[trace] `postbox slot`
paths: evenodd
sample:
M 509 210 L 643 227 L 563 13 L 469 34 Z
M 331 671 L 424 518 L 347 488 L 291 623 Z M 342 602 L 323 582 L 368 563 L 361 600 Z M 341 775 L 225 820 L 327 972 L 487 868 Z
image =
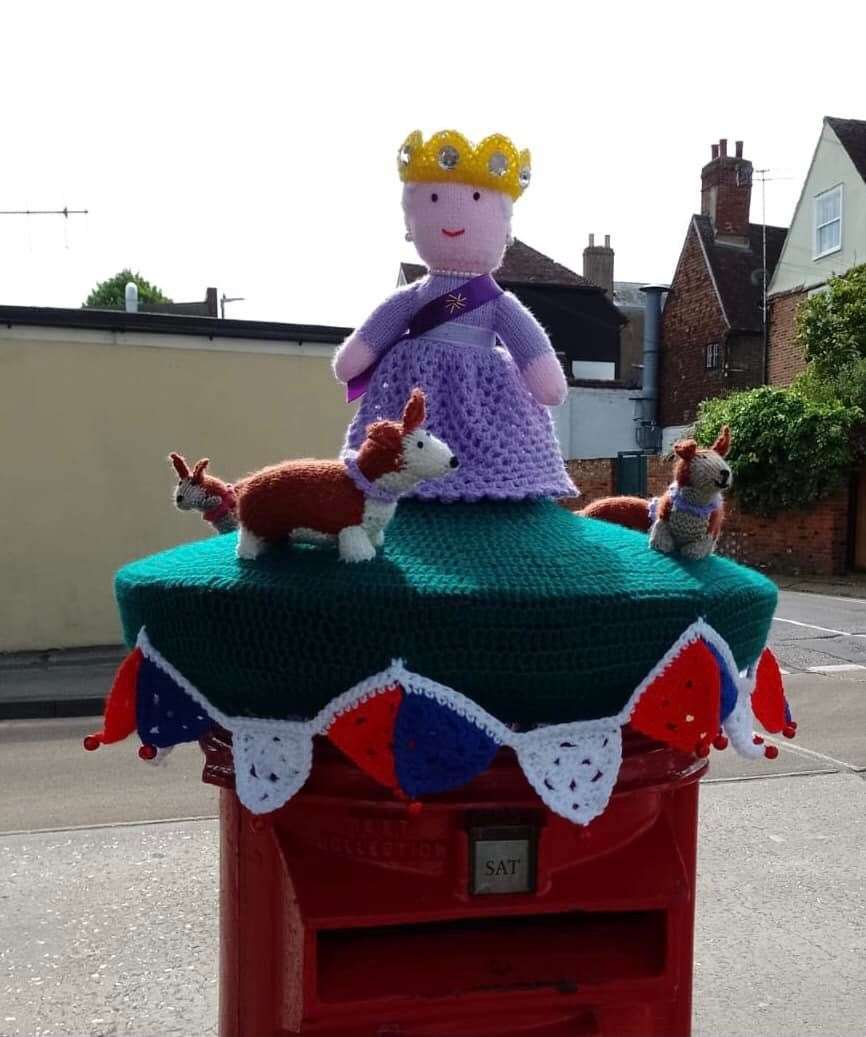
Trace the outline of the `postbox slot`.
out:
M 494 993 L 541 990 L 571 993 L 587 986 L 656 977 L 664 974 L 666 958 L 666 915 L 663 910 L 610 913 L 586 912 L 476 919 L 356 929 L 322 930 L 318 932 L 318 996 L 324 1003 L 361 1002 L 384 998 L 436 998 L 488 991 Z

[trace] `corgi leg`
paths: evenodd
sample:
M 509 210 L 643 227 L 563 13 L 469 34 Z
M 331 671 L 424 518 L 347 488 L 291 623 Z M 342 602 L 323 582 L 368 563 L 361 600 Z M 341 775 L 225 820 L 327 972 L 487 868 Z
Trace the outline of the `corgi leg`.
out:
M 236 552 L 237 558 L 245 560 L 253 560 L 261 554 L 265 547 L 265 543 L 263 539 L 257 536 L 240 524 Z
M 366 532 L 362 526 L 349 526 L 340 531 L 338 540 L 340 558 L 347 562 L 355 562 L 372 560 L 376 555 L 375 549 Z
M 670 529 L 668 523 L 660 519 L 654 523 L 650 532 L 649 543 L 650 547 L 667 554 L 672 553 L 675 547 L 674 539 Z
M 688 544 L 683 545 L 680 549 L 681 556 L 689 560 L 700 560 L 709 556 L 714 549 L 716 542 L 715 538 L 708 535 L 698 540 Z

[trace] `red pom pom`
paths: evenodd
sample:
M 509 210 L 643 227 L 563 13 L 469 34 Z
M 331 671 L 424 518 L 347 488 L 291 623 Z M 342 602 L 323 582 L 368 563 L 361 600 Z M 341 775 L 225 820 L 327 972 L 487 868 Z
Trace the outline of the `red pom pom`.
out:
M 722 751 L 728 747 L 729 741 L 726 735 L 720 734 L 713 740 L 713 745 L 717 750 Z
M 796 734 L 796 724 L 788 724 L 783 728 L 782 733 L 785 738 L 790 739 L 795 738 Z
M 102 740 L 99 734 L 92 734 L 85 737 L 83 741 L 83 746 L 86 751 L 95 751 L 101 746 Z
M 156 758 L 158 751 L 156 747 L 150 744 L 142 744 L 138 750 L 138 754 L 141 759 L 145 761 L 151 761 Z
M 753 743 L 756 745 L 764 745 L 764 740 L 760 735 L 755 734 L 753 738 Z
M 766 758 L 771 760 L 777 758 L 779 754 L 779 749 L 774 745 L 767 745 L 764 750 L 764 754 Z
M 423 803 L 419 801 L 416 800 L 408 802 L 406 810 L 408 815 L 414 817 L 420 815 L 423 809 Z

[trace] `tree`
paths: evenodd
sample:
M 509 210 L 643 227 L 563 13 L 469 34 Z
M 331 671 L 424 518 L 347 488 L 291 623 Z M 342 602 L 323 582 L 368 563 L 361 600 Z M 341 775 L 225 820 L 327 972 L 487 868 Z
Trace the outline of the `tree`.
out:
M 84 307 L 107 308 L 125 307 L 125 289 L 128 282 L 132 281 L 137 285 L 139 302 L 146 303 L 168 303 L 173 302 L 160 289 L 147 281 L 139 274 L 127 269 L 123 269 L 111 278 L 105 281 L 98 283 L 88 296 L 83 305 Z
M 810 394 L 819 394 L 828 390 L 844 402 L 862 407 L 866 406 L 866 264 L 851 269 L 843 275 L 830 279 L 825 290 L 812 295 L 800 306 L 797 316 L 797 337 L 804 347 L 808 368 L 802 379 L 802 390 Z

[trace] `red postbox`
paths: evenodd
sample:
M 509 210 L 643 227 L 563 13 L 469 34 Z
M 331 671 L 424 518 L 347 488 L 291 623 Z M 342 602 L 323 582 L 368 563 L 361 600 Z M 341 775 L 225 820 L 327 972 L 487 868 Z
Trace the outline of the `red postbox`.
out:
M 319 738 L 311 779 L 282 809 L 260 818 L 248 813 L 234 794 L 231 749 L 223 733 L 205 738 L 205 780 L 221 786 L 220 1037 L 287 1037 L 290 1033 L 340 1037 L 497 1037 L 501 1035 L 645 1037 L 686 1037 L 690 1032 L 698 780 L 707 763 L 626 730 L 622 770 L 608 809 L 585 828 L 549 812 L 529 786 L 511 750 L 502 749 L 491 767 L 463 788 L 416 805 L 399 802 Z

